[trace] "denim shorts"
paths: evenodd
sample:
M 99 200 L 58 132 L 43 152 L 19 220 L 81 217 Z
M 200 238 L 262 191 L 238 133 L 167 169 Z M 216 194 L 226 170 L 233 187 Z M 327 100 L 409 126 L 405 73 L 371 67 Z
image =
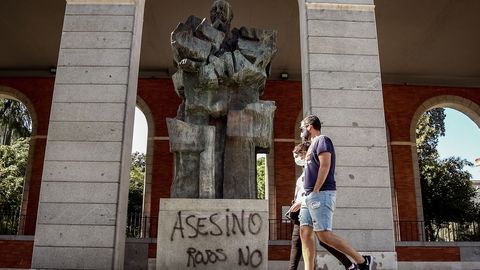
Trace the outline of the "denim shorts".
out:
M 314 231 L 332 231 L 333 215 L 335 206 L 336 196 L 336 191 L 332 190 L 333 191 L 327 190 L 329 191 L 321 191 L 318 193 L 312 192 L 307 196 L 302 204 L 300 212 L 300 225 L 313 227 Z

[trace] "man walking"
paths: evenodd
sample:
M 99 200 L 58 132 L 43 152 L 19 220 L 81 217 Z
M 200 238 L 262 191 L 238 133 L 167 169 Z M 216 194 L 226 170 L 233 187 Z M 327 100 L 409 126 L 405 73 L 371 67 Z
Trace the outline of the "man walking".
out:
M 333 214 L 335 206 L 336 196 L 336 184 L 334 176 L 336 159 L 334 147 L 332 141 L 327 136 L 321 135 L 321 124 L 319 118 L 314 115 L 309 115 L 301 122 L 302 136 L 308 137 L 311 141 L 311 145 L 307 151 L 305 171 L 304 188 L 306 197 L 300 211 L 300 220 L 302 244 L 305 266 L 306 270 L 314 270 L 315 243 L 310 240 L 314 232 L 319 240 L 345 254 L 349 256 L 356 262 L 350 269 L 371 270 L 373 257 L 361 255 L 343 239 L 336 235 L 332 232 Z

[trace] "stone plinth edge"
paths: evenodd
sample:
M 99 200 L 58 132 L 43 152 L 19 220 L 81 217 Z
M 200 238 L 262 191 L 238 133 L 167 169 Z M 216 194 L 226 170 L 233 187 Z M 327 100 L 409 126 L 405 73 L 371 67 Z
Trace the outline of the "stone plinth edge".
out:
M 268 236 L 269 232 L 268 209 L 268 201 L 264 200 L 210 199 L 160 199 L 160 206 L 158 228 L 156 269 L 163 270 L 207 269 L 211 270 L 220 269 L 261 269 L 266 270 L 268 266 Z

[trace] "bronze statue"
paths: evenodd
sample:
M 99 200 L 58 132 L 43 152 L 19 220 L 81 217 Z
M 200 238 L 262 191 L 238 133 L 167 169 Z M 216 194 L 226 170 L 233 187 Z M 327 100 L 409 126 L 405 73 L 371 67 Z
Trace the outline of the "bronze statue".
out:
M 175 156 L 174 175 L 171 197 L 205 198 L 256 198 L 256 148 L 268 149 L 271 145 L 273 118 L 275 108 L 274 101 L 260 101 L 270 69 L 271 60 L 276 52 L 276 31 L 264 30 L 243 27 L 230 30 L 233 13 L 231 5 L 223 0 L 215 0 L 210 11 L 210 22 L 191 15 L 184 23 L 180 23 L 171 34 L 171 41 L 175 64 L 179 70 L 172 76 L 177 94 L 182 98 L 182 103 L 179 107 L 176 119 L 167 119 L 170 141 L 170 148 Z

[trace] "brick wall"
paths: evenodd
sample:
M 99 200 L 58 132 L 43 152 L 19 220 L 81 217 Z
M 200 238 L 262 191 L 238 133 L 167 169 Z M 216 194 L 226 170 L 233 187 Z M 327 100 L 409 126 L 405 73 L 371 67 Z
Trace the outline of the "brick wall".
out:
M 27 241 L 5 240 L 0 240 L 0 268 L 30 268 L 33 250 L 33 241 Z
M 296 121 L 298 116 L 302 110 L 302 97 L 301 82 L 273 81 L 268 81 L 265 89 L 265 93 L 262 99 L 275 101 L 277 107 L 274 120 L 274 138 L 291 140 L 295 139 L 295 133 L 299 131 Z M 292 154 L 295 143 L 287 141 L 276 141 L 274 144 L 274 174 L 276 201 L 276 218 L 281 219 L 281 207 L 284 205 L 290 205 L 293 198 L 295 187 L 295 166 Z
M 419 238 L 416 221 L 418 220 L 417 211 L 417 207 L 415 187 L 415 178 L 412 160 L 412 147 L 409 145 L 391 145 L 393 171 L 398 213 L 399 213 L 399 220 L 403 221 L 399 225 L 401 241 L 418 241 Z
M 460 261 L 460 251 L 459 247 L 400 247 L 396 246 L 397 258 L 398 261 Z
M 277 260 L 288 261 L 290 257 L 290 253 L 291 247 L 290 245 L 269 245 L 268 250 L 268 260 Z
M 46 138 L 40 138 L 35 140 L 35 147 L 33 159 L 29 161 L 32 162 L 30 184 L 28 195 L 28 199 L 26 216 L 27 218 L 25 222 L 24 233 L 26 235 L 34 235 L 35 233 L 36 219 L 39 201 L 40 192 L 43 169 L 45 151 L 46 143 Z

